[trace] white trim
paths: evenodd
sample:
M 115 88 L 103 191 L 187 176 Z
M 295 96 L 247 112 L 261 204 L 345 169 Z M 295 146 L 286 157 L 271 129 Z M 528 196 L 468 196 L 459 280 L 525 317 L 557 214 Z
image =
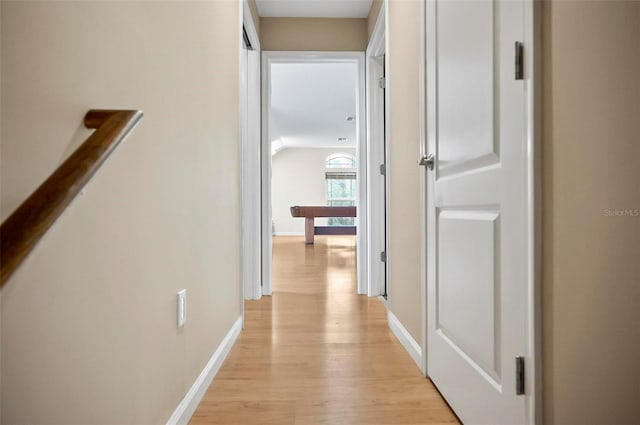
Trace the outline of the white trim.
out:
M 385 18 L 384 22 L 385 34 L 385 54 L 384 65 L 386 72 L 385 91 L 385 122 L 387 123 L 384 136 L 386 141 L 384 154 L 387 159 L 386 168 L 385 191 L 387 195 L 385 205 L 386 216 L 385 220 L 386 238 L 385 242 L 386 262 L 385 266 L 386 272 L 386 284 L 387 306 L 390 311 L 393 304 L 392 290 L 393 284 L 391 280 L 392 261 L 393 255 L 390 249 L 389 245 L 393 232 L 391 224 L 391 183 L 392 179 L 391 174 L 393 167 L 391 163 L 389 153 L 391 140 L 390 95 L 392 88 L 390 61 L 390 49 L 389 36 L 390 32 L 389 19 L 389 0 L 383 0 L 381 13 L 383 9 Z
M 534 378 L 527 380 L 525 399 L 528 420 L 531 425 L 543 423 L 542 370 L 542 334 L 541 279 L 541 253 L 542 241 L 541 224 L 542 210 L 541 159 L 541 45 L 541 0 L 524 0 L 525 85 L 527 93 L 526 117 L 527 129 L 526 127 L 527 143 L 530 150 L 528 157 L 527 173 L 528 187 L 527 211 L 529 215 L 527 219 L 528 258 L 527 283 L 527 323 L 528 327 L 527 356 L 525 363 L 525 375 Z
M 427 233 L 427 194 L 428 186 L 427 181 L 428 175 L 428 171 L 426 167 L 421 167 L 420 178 L 420 249 L 421 255 L 420 268 L 421 332 L 422 341 L 421 342 L 422 354 L 423 354 L 420 365 L 421 370 L 425 376 L 428 376 L 427 359 L 428 353 L 427 349 L 428 329 L 427 322 L 428 318 L 427 311 L 427 248 L 428 244 Z M 428 151 L 426 132 L 426 23 L 426 5 L 424 1 L 420 1 L 420 47 L 419 70 L 419 109 L 420 145 L 420 157 L 427 155 Z
M 322 63 L 351 62 L 357 65 L 357 79 L 356 83 L 357 91 L 356 103 L 357 115 L 357 137 L 356 154 L 359 159 L 357 169 L 358 177 L 358 191 L 356 201 L 358 212 L 356 219 L 357 228 L 366 230 L 357 232 L 357 294 L 367 294 L 367 288 L 367 197 L 367 161 L 362 159 L 367 158 L 365 91 L 365 69 L 363 52 L 312 52 L 290 51 L 263 51 L 262 56 L 262 153 L 262 269 L 263 295 L 272 295 L 272 238 L 271 223 L 272 219 L 271 204 L 271 150 L 269 144 L 269 108 L 271 92 L 270 81 L 270 66 L 274 63 Z
M 419 368 L 421 368 L 422 354 L 422 350 L 420 346 L 406 329 L 395 315 L 390 311 L 388 311 L 388 324 L 390 329 L 408 353 Z
M 386 11 L 384 7 L 382 7 L 379 12 L 378 16 L 372 32 L 370 38 L 366 52 L 366 56 L 376 56 L 381 54 L 385 52 L 386 28 Z
M 377 299 L 384 305 L 385 309 L 389 310 L 388 309 L 388 303 L 386 298 L 382 296 L 378 296 Z
M 244 22 L 244 9 L 245 5 L 243 1 L 237 2 L 238 12 L 238 25 L 240 30 L 237 35 L 238 61 L 239 70 L 238 87 L 238 126 L 239 124 L 238 133 L 240 136 L 239 153 L 241 172 L 240 191 L 241 209 L 244 210 L 244 199 L 247 193 L 245 186 L 248 181 L 244 172 L 245 167 L 244 163 L 246 156 L 244 151 L 247 137 L 245 129 L 246 127 L 244 119 L 248 109 L 248 86 L 245 82 L 247 78 L 248 56 L 243 54 L 244 46 L 244 36 L 243 32 Z M 247 273 L 245 269 L 245 247 L 248 246 L 244 239 L 249 236 L 245 233 L 245 213 L 241 211 L 240 243 L 239 250 L 239 257 L 241 265 L 241 278 L 238 297 L 240 315 L 242 320 L 242 327 L 244 327 L 244 317 L 245 277 Z
M 243 9 L 243 13 L 242 15 L 243 19 L 243 23 L 252 46 L 255 50 L 259 52 L 261 50 L 259 38 L 255 24 L 248 1 L 249 0 L 242 0 Z
M 242 180 L 242 273 L 243 280 L 241 302 L 245 299 L 260 299 L 262 294 L 261 285 L 261 218 L 260 181 L 261 177 L 260 168 L 260 121 L 261 117 L 260 108 L 261 89 L 260 72 L 260 43 L 255 25 L 247 0 L 242 0 L 241 5 L 241 20 L 251 44 L 254 49 L 246 51 L 246 61 L 241 59 L 241 90 Z M 240 40 L 242 45 L 242 34 Z
M 242 327 L 242 317 L 239 317 L 235 322 L 227 334 L 211 357 L 198 377 L 168 420 L 167 425 L 187 424 L 198 406 L 202 398 L 222 365 L 226 357 L 240 334 Z
M 304 232 L 276 232 L 272 235 L 275 236 L 303 236 L 305 235 Z
M 358 159 L 357 167 L 358 181 L 358 189 L 356 198 L 357 216 L 355 221 L 358 229 L 362 229 L 356 234 L 357 258 L 357 294 L 367 294 L 367 277 L 368 273 L 367 248 L 367 242 L 368 236 L 366 231 L 368 218 L 367 203 L 367 161 L 366 118 L 365 57 L 364 52 L 359 52 L 356 57 L 357 69 L 357 96 L 356 100 L 357 120 L 357 138 L 356 155 Z
M 271 88 L 270 84 L 269 67 L 266 58 L 267 52 L 262 52 L 262 70 L 261 74 L 262 84 L 262 93 L 261 97 L 262 101 L 261 152 L 261 261 L 262 295 L 272 295 L 272 263 L 273 259 L 272 244 L 272 228 L 271 191 L 271 181 L 272 169 L 271 171 L 272 154 L 268 136 L 268 110 Z
M 383 291 L 382 285 L 385 278 L 385 265 L 380 260 L 380 253 L 386 251 L 384 230 L 385 226 L 385 178 L 379 174 L 379 165 L 385 163 L 383 115 L 385 108 L 381 108 L 384 96 L 378 82 L 383 75 L 384 63 L 381 63 L 380 56 L 385 53 L 385 31 L 386 13 L 382 7 L 374 27 L 366 53 L 367 116 L 367 162 L 368 166 L 367 209 L 369 214 L 367 223 L 368 245 L 367 250 L 368 262 L 367 296 L 374 296 L 382 295 Z

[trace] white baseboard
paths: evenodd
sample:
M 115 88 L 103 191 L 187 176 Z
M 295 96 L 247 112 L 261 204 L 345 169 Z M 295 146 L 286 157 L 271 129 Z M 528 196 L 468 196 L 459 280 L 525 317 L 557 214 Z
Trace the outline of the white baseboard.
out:
M 422 350 L 420 344 L 418 344 L 394 314 L 390 311 L 388 311 L 388 324 L 393 333 L 409 354 L 416 364 L 422 371 Z
M 262 295 L 262 286 L 260 282 L 255 283 L 257 284 L 251 286 L 248 291 L 245 288 L 244 296 L 244 300 L 260 300 Z
M 273 236 L 303 236 L 305 235 L 304 232 L 275 232 L 274 231 Z
M 209 360 L 202 371 L 181 402 L 175 410 L 167 422 L 167 425 L 180 425 L 188 423 L 199 404 L 206 391 L 222 365 L 227 355 L 234 344 L 240 333 L 242 328 L 242 318 L 240 317 L 236 321 Z

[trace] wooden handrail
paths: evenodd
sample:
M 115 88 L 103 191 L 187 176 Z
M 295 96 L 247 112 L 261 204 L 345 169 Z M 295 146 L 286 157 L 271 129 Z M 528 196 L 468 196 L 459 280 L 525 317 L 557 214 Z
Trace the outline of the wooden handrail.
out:
M 33 192 L 0 226 L 0 289 L 42 237 L 120 143 L 136 125 L 143 115 L 142 111 L 130 110 L 89 110 L 84 118 L 85 127 L 97 130 Z

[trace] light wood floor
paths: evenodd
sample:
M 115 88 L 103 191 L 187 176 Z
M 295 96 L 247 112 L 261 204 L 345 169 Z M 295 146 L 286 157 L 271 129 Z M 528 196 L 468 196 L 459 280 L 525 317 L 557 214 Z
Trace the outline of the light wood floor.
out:
M 379 299 L 356 295 L 355 237 L 316 237 L 316 245 L 306 246 L 302 237 L 274 237 L 273 296 L 245 303 L 245 328 L 192 418 L 191 424 L 296 424 L 303 425 L 326 424 L 449 424 L 458 422 L 429 380 L 425 378 L 388 328 L 385 308 Z

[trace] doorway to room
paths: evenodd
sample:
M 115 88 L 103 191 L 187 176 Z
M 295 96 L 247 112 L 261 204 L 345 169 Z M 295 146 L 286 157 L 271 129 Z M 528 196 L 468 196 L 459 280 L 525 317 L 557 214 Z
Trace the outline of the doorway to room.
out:
M 274 288 L 274 262 L 280 261 L 273 256 L 281 252 L 275 247 L 295 245 L 300 254 L 324 250 L 324 261 L 329 262 L 341 257 L 331 253 L 352 251 L 355 276 L 355 291 L 360 294 L 367 294 L 366 265 L 366 218 L 367 214 L 366 193 L 366 146 L 364 100 L 364 53 L 328 52 L 319 53 L 297 52 L 263 52 L 263 59 L 262 228 L 262 294 L 271 295 Z

